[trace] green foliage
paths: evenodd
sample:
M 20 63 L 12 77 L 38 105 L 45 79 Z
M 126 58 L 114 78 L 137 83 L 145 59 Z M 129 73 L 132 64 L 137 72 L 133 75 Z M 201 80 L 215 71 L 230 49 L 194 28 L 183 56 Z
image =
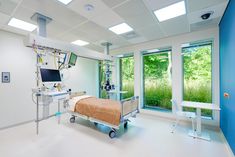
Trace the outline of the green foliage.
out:
M 134 79 L 134 58 L 132 55 L 131 57 L 127 57 L 123 58 L 120 59 L 120 64 L 121 70 L 120 68 L 121 72 L 120 70 L 121 76 L 121 80 L 126 81 L 133 81 Z
M 125 91 L 127 91 L 127 93 L 123 94 L 121 94 L 121 99 L 124 99 L 129 98 L 133 96 L 134 96 L 134 57 L 132 56 L 130 57 L 125 57 L 120 59 L 120 69 L 121 79 L 120 77 L 121 82 L 121 86 L 120 90 Z
M 184 58 L 183 56 L 184 66 L 184 100 L 188 101 L 203 102 L 210 103 L 212 102 L 212 98 L 211 77 L 212 66 L 211 57 L 211 45 L 203 45 L 203 46 L 191 48 L 184 48 L 183 50 Z M 212 116 L 212 112 L 208 110 L 202 110 L 202 115 L 207 116 Z M 184 110 L 191 111 L 195 111 L 195 109 L 189 108 L 184 108 Z
M 145 107 L 156 107 L 164 109 L 171 110 L 172 108 L 171 101 L 170 101 L 172 98 L 172 90 L 171 92 L 172 87 L 171 87 L 170 83 L 164 80 L 156 80 L 148 79 L 150 80 L 145 80 L 144 101 Z
M 170 52 L 168 52 L 164 53 L 144 56 L 144 77 L 150 79 L 150 78 L 155 79 L 162 79 L 166 77 L 167 76 L 169 71 L 171 67 L 169 67 L 171 62 Z
M 159 53 L 150 55 L 146 55 L 143 57 L 144 67 L 144 103 L 145 107 L 155 107 L 168 110 L 171 110 L 171 101 L 172 97 L 171 86 L 171 53 L 169 52 L 165 52 L 163 53 Z
M 123 81 L 123 83 L 122 90 L 125 91 L 129 91 L 126 93 L 121 95 L 122 97 L 122 99 L 130 98 L 130 97 L 134 96 L 134 81 Z
M 204 82 L 207 84 L 207 83 L 211 82 L 211 45 L 207 45 L 205 46 L 190 48 L 184 48 L 183 50 L 184 58 L 183 56 L 184 66 L 184 79 L 188 81 L 189 82 L 194 80 Z

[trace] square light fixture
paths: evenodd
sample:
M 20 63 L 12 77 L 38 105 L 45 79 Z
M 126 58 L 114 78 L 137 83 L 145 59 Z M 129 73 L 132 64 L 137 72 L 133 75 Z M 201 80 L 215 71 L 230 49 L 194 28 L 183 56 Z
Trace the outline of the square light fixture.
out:
M 66 5 L 70 3 L 72 0 L 56 0 Z
M 27 22 L 14 18 L 13 18 L 9 21 L 8 25 L 14 27 L 24 30 L 29 31 L 31 32 L 37 28 L 37 26 Z
M 80 46 L 84 46 L 89 44 L 90 43 L 82 40 L 77 40 L 70 43 L 72 43 L 72 44 Z
M 120 34 L 126 33 L 134 30 L 129 26 L 129 25 L 125 23 L 120 23 L 122 24 L 119 24 L 108 29 L 111 31 L 119 35 Z
M 185 1 L 181 1 L 181 2 L 176 3 L 161 9 L 154 11 L 154 13 L 158 19 L 159 21 L 160 22 L 168 20 L 182 15 L 186 14 L 186 12 Z

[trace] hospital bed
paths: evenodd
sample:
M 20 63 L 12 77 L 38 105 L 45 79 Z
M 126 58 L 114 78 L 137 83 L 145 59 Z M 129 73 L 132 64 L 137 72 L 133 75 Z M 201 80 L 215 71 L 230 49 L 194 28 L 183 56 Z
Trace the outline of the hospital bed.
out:
M 112 138 L 116 137 L 116 130 L 118 130 L 122 124 L 126 130 L 128 124 L 129 118 L 132 117 L 136 117 L 136 114 L 140 112 L 138 107 L 139 102 L 139 98 L 138 96 L 127 99 L 121 101 L 117 101 L 109 99 L 102 99 L 86 95 L 86 92 L 80 92 L 78 93 L 71 94 L 69 104 L 69 111 L 68 111 L 71 115 L 70 122 L 73 123 L 75 122 L 75 118 L 78 117 L 88 120 L 94 123 L 95 125 L 100 124 L 107 126 L 111 128 L 111 130 L 109 133 L 109 137 Z

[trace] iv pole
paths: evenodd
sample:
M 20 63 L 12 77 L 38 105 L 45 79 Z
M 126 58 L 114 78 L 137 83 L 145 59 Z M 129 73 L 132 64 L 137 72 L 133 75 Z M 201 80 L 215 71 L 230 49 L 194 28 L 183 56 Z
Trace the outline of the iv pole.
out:
M 40 36 L 45 37 L 47 36 L 46 29 L 46 25 L 50 22 L 51 22 L 52 19 L 41 14 L 37 13 L 36 13 L 30 18 L 35 21 L 36 21 L 38 25 L 37 34 Z M 42 95 L 38 93 L 36 95 L 36 102 L 37 106 L 36 111 L 36 132 L 38 136 L 39 133 L 39 121 L 40 123 L 39 116 L 39 97 Z M 40 57 L 37 53 L 36 56 L 37 54 L 36 59 L 36 63 L 37 61 L 36 68 L 36 85 L 38 89 L 40 84 L 39 79 L 39 75 L 40 65 L 39 67 L 40 61 L 39 62 L 40 58 Z M 33 45 L 33 49 L 34 47 L 36 45 Z

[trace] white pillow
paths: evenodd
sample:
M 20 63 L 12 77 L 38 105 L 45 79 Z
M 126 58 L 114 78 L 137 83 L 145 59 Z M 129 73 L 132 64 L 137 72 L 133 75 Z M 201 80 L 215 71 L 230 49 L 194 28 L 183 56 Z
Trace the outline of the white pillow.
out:
M 89 97 L 93 97 L 89 95 L 81 95 L 83 96 L 79 96 L 73 97 L 73 98 L 69 100 L 69 110 L 74 111 L 75 106 L 78 101 Z

